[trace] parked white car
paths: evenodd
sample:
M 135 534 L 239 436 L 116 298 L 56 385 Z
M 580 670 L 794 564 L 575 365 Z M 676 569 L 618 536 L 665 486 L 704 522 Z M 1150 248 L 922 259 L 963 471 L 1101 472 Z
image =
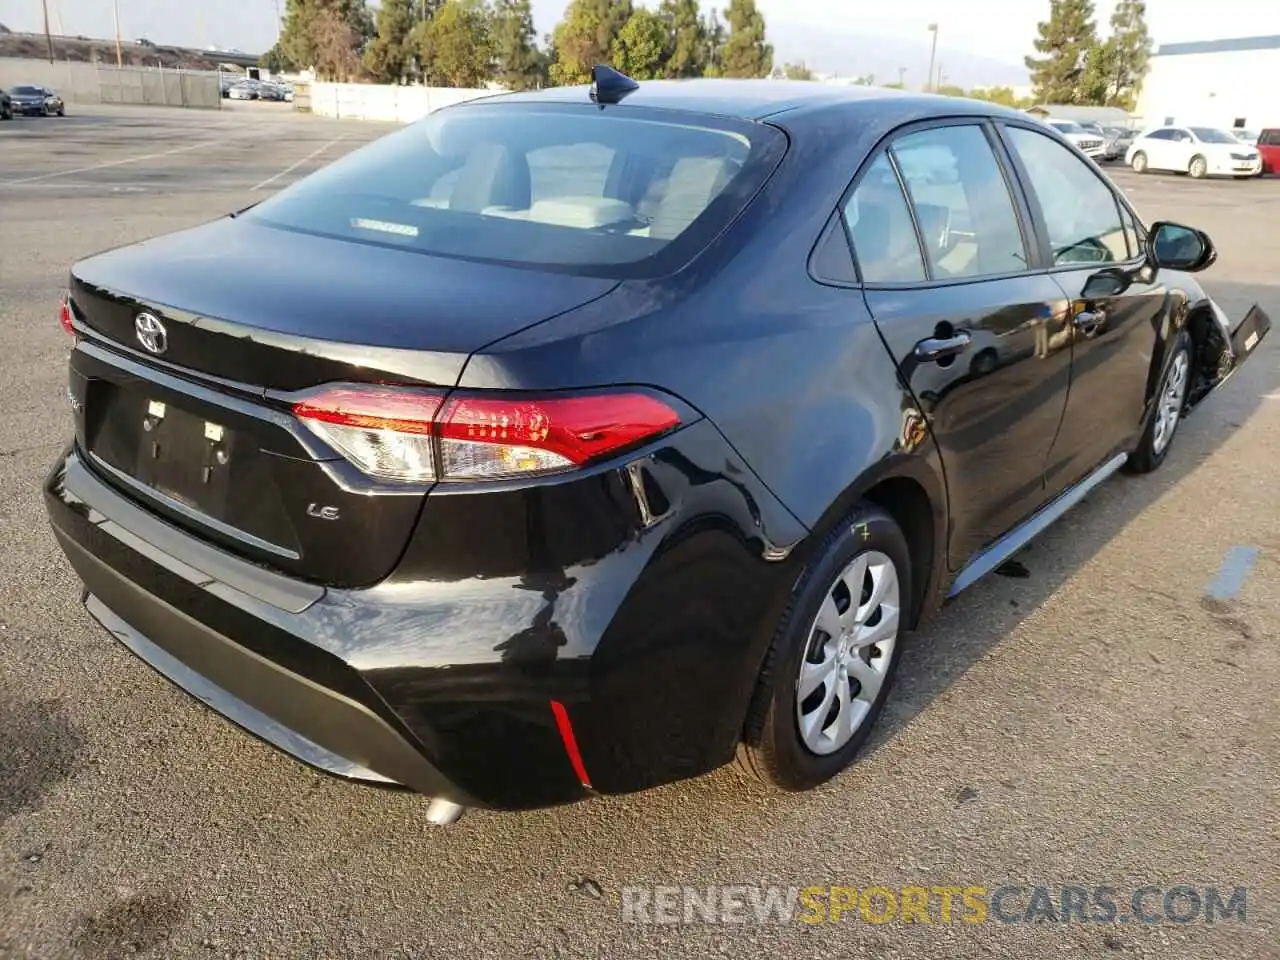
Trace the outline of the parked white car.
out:
M 1168 126 L 1149 130 L 1134 140 L 1127 153 L 1126 161 L 1137 174 L 1152 170 L 1183 172 L 1197 179 L 1213 175 L 1227 175 L 1242 179 L 1259 175 L 1263 169 L 1258 149 L 1241 141 L 1231 134 L 1221 129 L 1197 126 L 1181 127 Z
M 1103 135 L 1088 130 L 1079 123 L 1071 120 L 1049 117 L 1045 122 L 1059 131 L 1070 142 L 1092 159 L 1097 160 L 1101 159 L 1105 151 L 1105 139 Z

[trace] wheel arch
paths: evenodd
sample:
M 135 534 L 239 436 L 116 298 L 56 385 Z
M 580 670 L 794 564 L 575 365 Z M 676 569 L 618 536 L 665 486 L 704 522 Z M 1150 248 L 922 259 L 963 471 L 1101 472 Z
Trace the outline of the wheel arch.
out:
M 1191 384 L 1188 391 L 1187 408 L 1193 407 L 1216 386 L 1223 376 L 1222 361 L 1224 356 L 1229 356 L 1231 348 L 1217 322 L 1213 301 L 1202 293 L 1188 308 L 1182 329 L 1187 329 L 1192 341 L 1191 362 Z
M 808 547 L 821 543 L 828 532 L 844 519 L 859 501 L 868 501 L 887 511 L 899 526 L 908 542 L 912 569 L 912 611 L 906 628 L 913 629 L 940 606 L 947 574 L 945 563 L 947 532 L 949 528 L 948 502 L 945 479 L 933 440 L 928 438 L 928 452 L 892 454 L 872 465 L 845 488 L 823 513 L 805 542 Z
M 1204 319 L 1213 325 L 1212 304 L 1196 283 L 1190 281 L 1169 290 L 1167 307 L 1159 312 L 1155 321 L 1153 346 L 1145 391 L 1142 424 L 1144 430 L 1153 410 L 1157 391 L 1171 357 L 1171 348 L 1182 330 L 1188 330 L 1193 338 L 1192 361 L 1192 378 L 1198 376 L 1196 365 L 1200 350 L 1196 338 L 1198 330 L 1203 338 L 1209 335 L 1204 332 Z

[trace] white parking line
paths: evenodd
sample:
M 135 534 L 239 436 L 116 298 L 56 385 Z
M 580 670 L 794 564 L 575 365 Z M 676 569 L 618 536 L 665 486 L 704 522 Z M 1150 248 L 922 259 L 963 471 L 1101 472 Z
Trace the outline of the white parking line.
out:
M 59 171 L 23 178 L 0 181 L 0 186 L 14 185 L 35 182 L 143 161 L 171 155 L 210 145 L 214 141 L 201 141 L 165 151 L 126 158 L 68 170 Z
M 255 185 L 252 190 L 257 192 L 270 184 L 292 172 L 303 164 L 323 153 L 327 149 L 345 138 L 345 133 L 328 142 L 307 156 L 297 161 L 278 173 Z

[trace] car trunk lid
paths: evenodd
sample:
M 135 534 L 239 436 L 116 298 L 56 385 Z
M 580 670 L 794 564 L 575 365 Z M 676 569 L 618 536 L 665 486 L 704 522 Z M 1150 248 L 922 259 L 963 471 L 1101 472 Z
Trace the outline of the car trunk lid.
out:
M 80 445 L 101 475 L 176 525 L 275 569 L 328 585 L 365 586 L 387 575 L 402 552 L 429 486 L 395 486 L 367 478 L 293 418 L 290 396 L 332 382 L 395 382 L 449 389 L 456 383 L 470 354 L 486 344 L 606 294 L 616 282 L 459 261 L 306 235 L 284 234 L 269 227 L 230 220 L 100 255 L 75 266 L 70 291 L 76 325 L 83 335 L 72 357 L 70 385 Z M 141 314 L 150 314 L 163 329 L 162 343 L 140 335 Z

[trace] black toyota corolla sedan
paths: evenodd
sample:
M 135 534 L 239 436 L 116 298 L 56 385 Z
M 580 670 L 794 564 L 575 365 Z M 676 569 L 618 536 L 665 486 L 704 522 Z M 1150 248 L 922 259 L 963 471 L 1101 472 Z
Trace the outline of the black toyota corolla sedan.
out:
M 203 226 L 103 253 L 74 265 L 61 319 L 72 339 L 69 392 L 76 433 L 45 484 L 54 533 L 82 580 L 87 611 L 145 662 L 231 720 L 309 764 L 356 780 L 404 786 L 433 798 L 431 818 L 446 822 L 470 805 L 511 810 L 637 790 L 701 774 L 733 759 L 781 789 L 812 788 L 850 764 L 884 704 L 906 632 L 1013 553 L 1115 471 L 1150 472 L 1166 458 L 1180 420 L 1254 351 L 1270 323 L 1256 308 L 1234 326 L 1190 276 L 1216 258 L 1210 239 L 1190 226 L 1145 223 L 1101 172 L 1050 128 L 1015 111 L 959 99 L 788 82 L 701 81 L 639 84 L 599 69 L 595 86 L 495 97 L 439 111 L 381 139 L 253 207 Z

